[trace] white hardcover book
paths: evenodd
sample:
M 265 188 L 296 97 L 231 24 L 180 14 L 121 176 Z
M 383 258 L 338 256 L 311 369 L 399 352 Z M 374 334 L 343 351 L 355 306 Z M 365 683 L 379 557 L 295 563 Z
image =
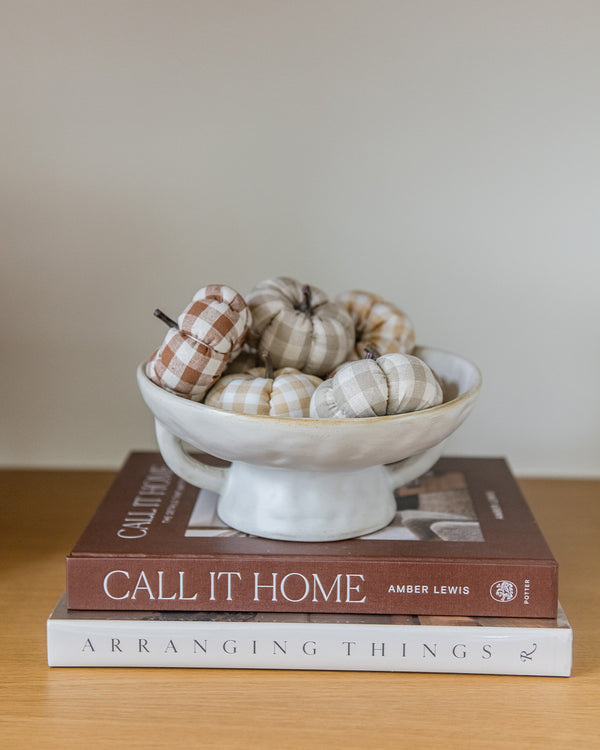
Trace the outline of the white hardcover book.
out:
M 64 596 L 47 622 L 48 665 L 54 667 L 159 667 L 422 672 L 553 676 L 570 676 L 572 660 L 572 629 L 561 607 L 556 619 L 527 619 L 456 617 L 258 613 L 244 612 L 206 612 L 74 611 L 66 609 Z

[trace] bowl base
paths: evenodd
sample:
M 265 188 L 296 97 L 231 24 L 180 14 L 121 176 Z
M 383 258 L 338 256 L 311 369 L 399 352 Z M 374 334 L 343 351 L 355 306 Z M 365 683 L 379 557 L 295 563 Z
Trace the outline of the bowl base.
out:
M 351 471 L 328 472 L 282 469 L 234 462 L 228 471 L 225 485 L 220 496 L 217 510 L 221 520 L 229 526 L 245 533 L 273 539 L 295 541 L 333 541 L 351 538 L 373 532 L 388 525 L 396 514 L 396 504 L 388 475 L 382 465 Z

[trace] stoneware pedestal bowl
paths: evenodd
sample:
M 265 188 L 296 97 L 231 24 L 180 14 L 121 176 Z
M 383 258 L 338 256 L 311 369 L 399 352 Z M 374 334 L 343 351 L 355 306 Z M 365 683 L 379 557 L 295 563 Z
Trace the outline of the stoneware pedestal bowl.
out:
M 444 404 L 424 410 L 400 415 L 358 419 L 293 419 L 244 415 L 213 408 L 175 395 L 157 386 L 146 376 L 144 363 L 138 367 L 137 378 L 142 397 L 154 416 L 158 446 L 165 461 L 173 472 L 191 484 L 219 493 L 218 514 L 227 525 L 245 533 L 275 539 L 302 541 L 331 541 L 363 535 L 384 527 L 393 519 L 396 509 L 393 490 L 417 478 L 430 469 L 441 455 L 445 440 L 460 426 L 472 410 L 481 386 L 481 375 L 474 365 L 460 356 L 432 348 L 422 347 L 415 351 L 439 376 L 444 388 Z M 190 454 L 189 449 L 207 453 L 230 462 L 230 466 L 223 468 L 213 466 Z

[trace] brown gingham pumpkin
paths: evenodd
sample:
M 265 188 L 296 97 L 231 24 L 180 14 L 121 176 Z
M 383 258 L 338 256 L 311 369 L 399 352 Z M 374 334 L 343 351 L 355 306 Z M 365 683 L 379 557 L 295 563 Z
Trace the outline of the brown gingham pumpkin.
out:
M 351 317 L 341 304 L 330 301 L 324 292 L 317 287 L 303 284 L 288 277 L 278 277 L 260 282 L 245 296 L 252 315 L 252 325 L 249 337 L 249 344 L 262 352 L 269 352 L 274 368 L 292 367 L 309 374 L 320 376 L 325 375 L 346 359 L 354 344 L 354 325 Z
M 439 380 L 426 363 L 416 356 L 398 353 L 392 353 L 376 357 L 369 357 L 343 364 L 332 377 L 322 382 L 312 396 L 309 414 L 311 418 L 332 419 L 378 417 L 422 410 L 443 403 L 443 392 Z
M 201 401 L 208 390 L 222 374 L 229 360 L 239 352 L 250 328 L 251 316 L 247 304 L 241 295 L 229 286 L 220 284 L 211 284 L 199 289 L 179 317 L 176 324 L 158 311 L 156 313 L 170 324 L 163 341 L 146 365 L 146 373 L 151 380 L 168 391 L 192 400 Z

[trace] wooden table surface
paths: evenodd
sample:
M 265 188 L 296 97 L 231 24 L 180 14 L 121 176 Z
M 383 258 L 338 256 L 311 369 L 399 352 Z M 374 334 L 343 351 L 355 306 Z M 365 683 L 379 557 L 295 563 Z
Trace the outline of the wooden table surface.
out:
M 2 667 L 0 686 L 0 748 L 132 747 L 273 748 L 549 748 L 600 748 L 600 481 L 521 479 L 521 485 L 560 565 L 560 598 L 574 629 L 574 669 L 571 678 L 549 678 L 472 675 L 183 669 L 50 669 L 46 663 L 45 621 L 64 587 L 64 558 L 109 485 L 112 472 L 37 471 L 0 471 L 0 569 L 1 593 L 0 656 Z

